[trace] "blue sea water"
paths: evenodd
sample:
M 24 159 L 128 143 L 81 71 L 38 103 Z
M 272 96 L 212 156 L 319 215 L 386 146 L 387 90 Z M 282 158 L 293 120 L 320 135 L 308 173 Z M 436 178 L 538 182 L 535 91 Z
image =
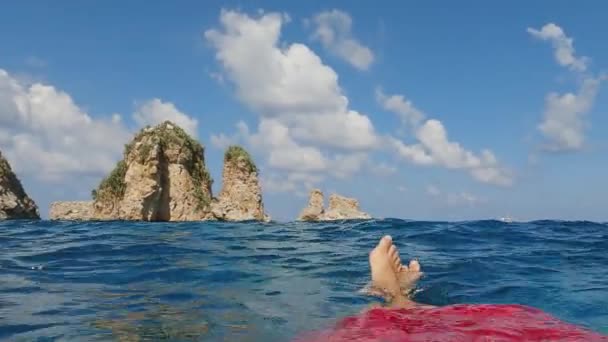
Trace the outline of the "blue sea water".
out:
M 117 340 L 286 341 L 302 333 L 329 326 L 339 318 L 357 313 L 377 300 L 357 293 L 369 280 L 367 253 L 383 234 L 390 234 L 400 249 L 402 258 L 419 258 L 426 275 L 419 284 L 415 299 L 421 302 L 436 305 L 460 303 L 518 303 L 538 307 L 564 320 L 608 334 L 608 225 L 589 222 L 538 221 L 529 223 L 504 223 L 496 221 L 458 222 L 420 222 L 388 219 L 352 222 L 319 223 L 166 223 L 10 221 L 0 222 L 0 340 L 18 341 Z

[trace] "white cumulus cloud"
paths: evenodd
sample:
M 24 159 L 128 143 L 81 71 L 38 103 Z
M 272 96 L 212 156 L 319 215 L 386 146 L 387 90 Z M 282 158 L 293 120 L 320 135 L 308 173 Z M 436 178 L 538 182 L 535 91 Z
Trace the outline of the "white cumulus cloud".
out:
M 581 150 L 584 145 L 586 128 L 589 124 L 585 118 L 593 106 L 601 81 L 605 79 L 605 76 L 594 77 L 585 73 L 590 58 L 583 56 L 577 58 L 573 44 L 573 39 L 567 36 L 562 28 L 553 23 L 548 23 L 539 30 L 528 27 L 528 32 L 534 37 L 551 42 L 555 51 L 555 58 L 559 65 L 567 67 L 577 75 L 580 82 L 577 94 L 570 92 L 560 94 L 553 91 L 547 95 L 545 101 L 545 108 L 542 121 L 537 127 L 546 140 L 544 150 L 556 152 Z
M 473 178 L 480 182 L 503 186 L 510 186 L 513 181 L 511 173 L 498 163 L 497 159 L 491 151 L 486 149 L 477 154 L 466 149 L 457 142 L 449 140 L 447 131 L 441 121 L 434 119 L 429 119 L 423 122 L 424 114 L 402 95 L 387 95 L 377 89 L 376 96 L 379 103 L 387 110 L 394 112 L 410 125 L 413 130 L 413 134 L 417 142 L 412 144 L 407 144 L 400 140 L 390 136 L 386 140 L 399 157 L 418 165 L 433 165 L 453 169 L 460 169 L 468 171 Z
M 588 58 L 584 57 L 577 57 L 575 54 L 575 50 L 573 44 L 573 39 L 567 36 L 562 28 L 553 23 L 548 23 L 541 28 L 540 30 L 532 28 L 528 28 L 527 31 L 534 37 L 546 41 L 550 41 L 553 46 L 555 59 L 562 66 L 570 67 L 573 70 L 582 72 L 586 70 L 587 66 Z
M 223 133 L 216 134 L 212 134 L 210 138 L 212 145 L 217 148 L 222 150 L 227 148 L 232 145 L 240 144 L 244 140 L 250 139 L 249 129 L 247 125 L 244 121 L 241 120 L 236 123 L 237 132 L 231 135 L 227 135 Z
M 329 159 L 329 165 L 328 167 L 330 174 L 337 178 L 347 178 L 362 169 L 369 162 L 369 158 L 367 153 L 363 153 L 359 153 L 339 154 L 334 155 L 330 161 Z
M 4 70 L 0 69 L 0 123 L 1 131 L 0 148 L 17 171 L 31 175 L 39 179 L 57 181 L 79 175 L 98 175 L 109 171 L 115 163 L 130 135 L 117 116 L 102 119 L 94 118 L 76 104 L 70 95 L 52 86 L 39 83 L 27 84 L 16 79 Z
M 312 18 L 315 28 L 313 38 L 319 40 L 325 48 L 333 54 L 343 59 L 355 67 L 362 70 L 367 70 L 374 60 L 374 54 L 370 49 L 362 44 L 352 36 L 352 19 L 348 13 L 335 9 L 330 11 L 326 11 L 319 13 Z
M 269 166 L 280 170 L 296 172 L 317 171 L 321 171 L 327 169 L 327 161 L 325 157 L 318 148 L 310 146 L 304 146 L 295 141 L 291 136 L 288 127 L 277 120 L 271 119 L 262 119 L 259 124 L 257 133 L 251 135 L 249 138 L 250 143 L 260 150 L 265 150 L 269 152 L 268 159 Z
M 384 109 L 398 114 L 403 123 L 412 127 L 417 127 L 422 121 L 426 115 L 420 110 L 413 105 L 412 101 L 408 100 L 402 95 L 386 95 L 380 88 L 376 88 L 376 99 Z
M 503 186 L 507 186 L 511 185 L 513 181 L 510 172 L 499 165 L 497 159 L 491 151 L 486 149 L 482 150 L 480 154 L 476 154 L 464 148 L 458 143 L 449 140 L 446 129 L 440 121 L 431 119 L 426 121 L 417 131 L 416 134 L 419 144 L 415 145 L 417 149 L 425 153 L 426 159 L 422 159 L 422 164 L 428 164 L 430 158 L 430 164 L 438 165 L 451 169 L 463 169 L 469 171 L 472 177 L 480 182 Z M 416 156 L 412 161 L 416 162 L 420 157 Z
M 39 180 L 59 183 L 80 176 L 102 177 L 113 168 L 122 153 L 124 146 L 132 137 L 134 129 L 127 127 L 121 115 L 116 113 L 101 117 L 93 117 L 77 104 L 69 94 L 50 85 L 37 82 L 29 83 L 14 77 L 5 70 L 0 69 L 0 149 L 7 157 L 16 171 L 33 177 Z M 133 119 L 138 125 L 155 124 L 165 120 L 172 120 L 194 135 L 196 134 L 196 120 L 177 110 L 173 104 L 156 99 L 142 103 L 133 114 Z
M 220 15 L 220 28 L 207 30 L 203 35 L 216 51 L 216 58 L 223 68 L 226 80 L 234 83 L 238 99 L 259 116 L 257 132 L 239 133 L 235 136 L 216 134 L 212 137 L 215 145 L 224 145 L 238 136 L 266 156 L 269 167 L 289 173 L 300 172 L 330 172 L 339 177 L 358 170 L 363 164 L 361 155 L 372 149 L 379 147 L 380 140 L 369 117 L 350 108 L 348 99 L 338 83 L 338 76 L 334 70 L 323 63 L 319 57 L 305 45 L 297 43 L 287 44 L 280 41 L 281 27 L 288 21 L 285 15 L 277 13 L 269 13 L 252 16 L 236 11 L 223 10 Z
M 586 78 L 582 83 L 580 88 L 577 94 L 569 93 L 562 94 L 554 93 L 547 94 L 543 121 L 539 124 L 538 128 L 549 142 L 546 146 L 547 150 L 556 151 L 578 150 L 583 147 L 585 138 L 585 127 L 586 125 L 585 116 L 590 110 L 594 102 L 599 89 L 601 79 L 591 78 Z
M 154 98 L 146 101 L 139 105 L 133 114 L 133 118 L 139 126 L 144 126 L 148 125 L 153 126 L 168 120 L 173 122 L 185 130 L 189 134 L 195 137 L 198 135 L 197 130 L 198 120 L 189 116 L 177 109 L 173 103 L 169 102 L 164 102 L 158 98 Z
M 283 193 L 281 192 L 294 193 L 301 197 L 306 197 L 310 189 L 317 187 L 317 184 L 323 180 L 323 176 L 314 174 L 304 173 L 296 173 L 289 173 L 287 176 L 274 173 L 269 175 L 262 175 L 261 180 L 261 184 L 265 191 L 272 193 Z
M 220 16 L 221 30 L 213 29 L 205 31 L 205 36 L 216 50 L 216 58 L 221 63 L 229 78 L 235 84 L 238 98 L 262 117 L 273 119 L 290 128 L 293 136 L 302 141 L 345 149 L 366 149 L 374 147 L 378 142 L 373 125 L 368 117 L 348 108 L 348 101 L 338 83 L 338 77 L 334 70 L 322 63 L 321 59 L 305 45 L 296 43 L 289 45 L 282 45 L 279 39 L 282 25 L 285 19 L 283 15 L 276 13 L 270 13 L 254 18 L 242 13 L 233 11 L 222 11 Z

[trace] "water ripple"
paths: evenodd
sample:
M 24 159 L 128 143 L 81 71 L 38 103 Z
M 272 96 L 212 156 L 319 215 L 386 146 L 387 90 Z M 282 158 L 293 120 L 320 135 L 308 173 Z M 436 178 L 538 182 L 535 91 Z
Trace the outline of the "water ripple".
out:
M 357 293 L 368 281 L 367 252 L 381 235 L 391 233 L 404 258 L 420 258 L 427 275 L 420 282 L 416 297 L 421 302 L 438 305 L 460 303 L 515 303 L 539 307 L 567 321 L 584 325 L 598 331 L 608 333 L 608 283 L 605 268 L 608 263 L 608 227 L 607 223 L 548 221 L 506 224 L 498 221 L 424 222 L 388 219 L 349 222 L 313 223 L 162 223 L 14 221 L 0 224 L 0 340 L 198 340 L 285 341 L 301 332 L 321 328 L 339 317 L 359 312 L 374 300 Z

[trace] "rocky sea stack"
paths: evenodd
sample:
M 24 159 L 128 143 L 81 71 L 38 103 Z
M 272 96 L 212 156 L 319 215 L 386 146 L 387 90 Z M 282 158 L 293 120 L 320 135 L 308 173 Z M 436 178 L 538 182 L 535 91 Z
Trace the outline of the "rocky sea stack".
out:
M 50 212 L 51 219 L 80 220 L 127 220 L 150 221 L 186 221 L 219 220 L 235 221 L 250 220 L 265 220 L 261 191 L 257 176 L 257 168 L 246 151 L 240 147 L 234 146 L 228 149 L 225 156 L 223 174 L 223 187 L 218 198 L 213 198 L 211 186 L 213 181 L 205 165 L 204 147 L 173 123 L 167 121 L 155 127 L 148 127 L 141 130 L 130 143 L 125 146 L 124 157 L 92 193 L 93 202 L 56 202 L 52 204 Z
M 25 193 L 21 183 L 12 170 L 7 160 L 3 157 L 0 151 L 0 220 L 11 219 L 40 219 L 37 207 L 33 200 Z
M 310 192 L 308 205 L 303 209 L 298 218 L 301 221 L 325 221 L 338 220 L 361 219 L 371 219 L 370 215 L 360 210 L 358 201 L 355 199 L 342 196 L 335 194 L 330 195 L 328 208 L 324 209 L 324 196 L 320 189 L 314 189 Z
M 207 219 L 210 214 L 212 180 L 205 166 L 203 146 L 191 137 L 181 128 L 168 121 L 154 127 L 148 127 L 141 130 L 130 143 L 125 146 L 124 159 L 119 162 L 109 176 L 104 179 L 96 190 L 92 191 L 94 216 L 99 219 L 139 220 L 148 221 L 189 221 Z
M 215 218 L 220 220 L 235 221 L 251 220 L 266 221 L 271 220 L 265 213 L 262 198 L 262 193 L 258 178 L 258 170 L 249 153 L 239 146 L 230 146 L 225 153 L 223 170 L 222 175 L 222 188 L 217 198 L 212 205 L 212 212 Z

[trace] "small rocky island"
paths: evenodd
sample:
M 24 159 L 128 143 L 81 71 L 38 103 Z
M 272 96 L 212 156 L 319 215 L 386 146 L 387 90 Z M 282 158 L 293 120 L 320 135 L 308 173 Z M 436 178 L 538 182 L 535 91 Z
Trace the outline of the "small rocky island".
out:
M 361 219 L 371 219 L 370 215 L 360 210 L 358 201 L 355 199 L 342 196 L 335 194 L 330 195 L 329 200 L 329 206 L 326 210 L 324 207 L 324 196 L 320 189 L 314 189 L 310 192 L 308 204 L 301 212 L 298 218 L 299 221 L 327 221 L 338 220 Z
M 56 202 L 51 205 L 50 219 L 73 220 L 126 220 L 149 221 L 191 221 L 214 220 L 238 221 L 249 220 L 269 220 L 264 210 L 257 168 L 249 155 L 243 148 L 236 146 L 230 147 L 225 154 L 223 173 L 223 186 L 217 199 L 213 197 L 211 186 L 213 181 L 206 167 L 204 157 L 204 147 L 173 123 L 167 121 L 155 127 L 147 127 L 141 130 L 130 143 L 125 146 L 124 157 L 92 193 L 93 201 L 87 202 Z
M 219 220 L 236 221 L 250 220 L 269 221 L 270 217 L 265 213 L 262 198 L 262 193 L 258 178 L 258 170 L 251 157 L 241 146 L 230 146 L 225 153 L 222 177 L 222 188 L 217 198 L 212 203 L 212 213 L 214 218 Z
M 13 219 L 40 219 L 38 209 L 35 203 L 25 192 L 20 181 L 13 172 L 10 165 L 0 151 L 0 220 Z

